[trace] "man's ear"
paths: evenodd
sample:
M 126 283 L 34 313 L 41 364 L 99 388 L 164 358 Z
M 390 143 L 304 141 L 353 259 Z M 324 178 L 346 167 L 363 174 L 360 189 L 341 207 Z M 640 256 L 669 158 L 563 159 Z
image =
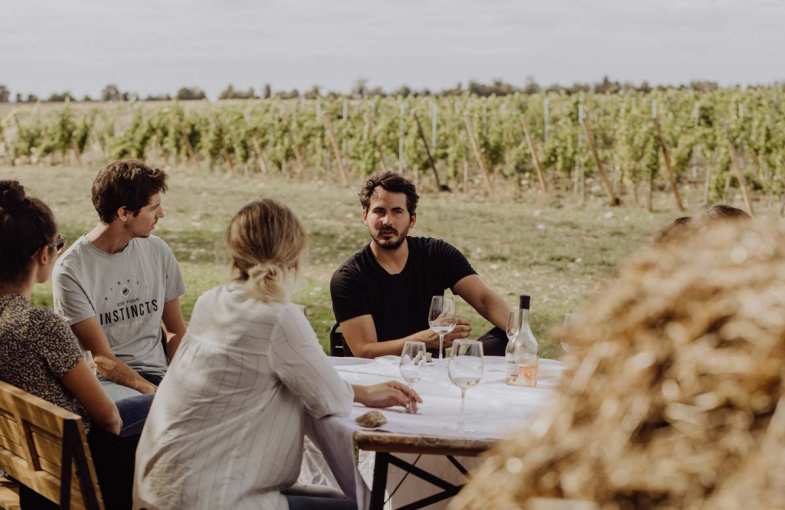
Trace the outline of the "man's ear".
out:
M 417 217 L 416 218 L 416 213 L 414 214 L 412 214 L 410 218 L 410 228 L 414 227 L 415 226 Z
M 362 211 L 362 222 L 365 223 L 368 213 L 368 208 L 363 208 Z
M 124 223 L 130 218 L 131 214 L 131 212 L 124 206 L 119 208 L 118 208 L 116 213 L 117 217 L 118 218 Z

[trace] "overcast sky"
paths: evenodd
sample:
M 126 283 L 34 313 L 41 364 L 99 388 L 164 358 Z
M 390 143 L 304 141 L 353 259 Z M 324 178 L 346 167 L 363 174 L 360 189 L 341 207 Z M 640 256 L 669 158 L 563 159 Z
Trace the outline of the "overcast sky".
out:
M 56 90 L 96 96 L 108 82 L 141 94 L 175 92 L 180 85 L 199 85 L 213 97 L 229 83 L 245 88 L 270 83 L 274 89 L 307 88 L 317 83 L 324 89 L 347 90 L 360 78 L 390 90 L 403 84 L 439 89 L 472 79 L 486 81 L 497 78 L 521 85 L 529 75 L 542 84 L 600 80 L 603 75 L 628 82 L 681 83 L 696 79 L 714 80 L 725 84 L 785 81 L 785 0 L 483 0 L 223 0 L 116 1 L 112 0 L 4 0 L 0 5 L 0 82 L 15 92 L 33 92 L 43 97 Z

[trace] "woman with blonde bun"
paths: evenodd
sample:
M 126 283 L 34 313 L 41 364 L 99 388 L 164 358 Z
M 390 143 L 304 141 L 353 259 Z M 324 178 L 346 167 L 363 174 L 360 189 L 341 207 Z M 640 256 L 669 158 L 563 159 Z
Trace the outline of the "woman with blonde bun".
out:
M 305 508 L 356 509 L 353 500 L 282 494 L 298 480 L 303 445 L 303 423 L 305 412 L 315 417 L 348 414 L 353 400 L 370 407 L 414 406 L 421 400 L 413 390 L 397 382 L 368 386 L 353 386 L 341 380 L 325 355 L 311 327 L 299 307 L 290 302 L 307 239 L 301 224 L 288 208 L 268 198 L 247 204 L 234 216 L 227 230 L 226 241 L 232 260 L 233 280 L 206 292 L 197 300 L 186 336 L 158 390 L 138 447 L 133 506 L 146 509 L 248 509 L 295 510 Z

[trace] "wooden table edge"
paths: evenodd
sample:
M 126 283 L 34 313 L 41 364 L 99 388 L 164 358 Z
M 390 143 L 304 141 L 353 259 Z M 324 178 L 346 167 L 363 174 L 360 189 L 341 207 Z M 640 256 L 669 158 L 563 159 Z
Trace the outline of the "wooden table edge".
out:
M 394 433 L 368 430 L 362 430 L 353 432 L 353 439 L 356 447 L 363 450 L 368 451 L 395 453 L 418 453 L 431 455 L 478 456 L 485 452 L 496 444 L 497 440 L 491 439 L 471 439 L 449 438 L 435 436 Z

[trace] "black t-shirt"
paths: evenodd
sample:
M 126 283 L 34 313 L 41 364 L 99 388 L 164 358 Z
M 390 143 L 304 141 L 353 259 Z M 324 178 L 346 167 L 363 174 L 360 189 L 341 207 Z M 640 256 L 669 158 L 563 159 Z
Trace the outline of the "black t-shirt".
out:
M 334 314 L 338 323 L 370 313 L 374 321 L 378 341 L 400 338 L 429 328 L 428 313 L 432 295 L 441 295 L 463 278 L 476 273 L 468 261 L 461 252 L 446 242 L 437 239 L 421 237 L 407 237 L 409 253 L 405 267 L 399 274 L 391 275 L 379 264 L 372 252 L 369 245 L 351 257 L 333 274 L 330 288 Z

